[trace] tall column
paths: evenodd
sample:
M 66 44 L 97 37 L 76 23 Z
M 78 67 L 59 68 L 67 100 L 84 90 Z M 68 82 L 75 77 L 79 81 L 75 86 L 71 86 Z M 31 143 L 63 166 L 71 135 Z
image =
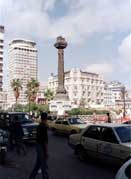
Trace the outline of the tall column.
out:
M 66 91 L 64 85 L 64 50 L 67 46 L 67 43 L 63 37 L 59 36 L 60 37 L 57 37 L 56 43 L 54 45 L 58 50 L 58 86 L 55 98 L 55 100 L 67 100 L 69 99 Z

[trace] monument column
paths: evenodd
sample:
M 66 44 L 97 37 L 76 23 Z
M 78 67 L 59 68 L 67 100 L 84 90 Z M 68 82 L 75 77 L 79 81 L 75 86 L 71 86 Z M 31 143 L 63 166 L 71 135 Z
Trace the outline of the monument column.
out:
M 64 50 L 67 46 L 67 42 L 66 41 L 63 37 L 59 36 L 60 37 L 57 37 L 56 43 L 54 45 L 58 50 L 58 86 L 55 97 L 54 98 L 50 103 L 50 111 L 55 112 L 57 112 L 57 115 L 62 116 L 60 115 L 64 115 L 64 112 L 67 111 L 71 110 L 71 101 L 69 99 L 68 95 L 64 86 L 64 78 L 65 80 L 64 73 L 65 75 L 64 70 Z
M 67 43 L 63 37 L 59 36 L 60 37 L 57 37 L 56 43 L 54 45 L 58 50 L 58 86 L 55 98 L 53 99 L 58 100 L 69 100 L 67 93 L 64 86 L 64 50 L 67 46 Z

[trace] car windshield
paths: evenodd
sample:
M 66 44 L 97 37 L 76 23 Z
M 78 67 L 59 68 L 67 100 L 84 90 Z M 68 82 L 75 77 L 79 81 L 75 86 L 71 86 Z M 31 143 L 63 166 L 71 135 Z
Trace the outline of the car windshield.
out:
M 121 126 L 123 127 L 119 127 L 115 128 L 116 131 L 122 143 L 124 143 L 131 142 L 131 126 Z
M 32 121 L 29 115 L 27 114 L 19 114 L 17 115 L 19 119 L 22 124 L 28 123 L 32 123 Z
M 86 123 L 79 118 L 70 118 L 69 120 L 70 124 L 73 124 L 71 125 L 76 124 L 84 124 Z

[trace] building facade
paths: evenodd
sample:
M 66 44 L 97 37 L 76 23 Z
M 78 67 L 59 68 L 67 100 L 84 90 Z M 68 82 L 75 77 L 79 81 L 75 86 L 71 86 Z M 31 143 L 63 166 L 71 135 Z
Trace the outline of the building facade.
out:
M 124 85 L 120 82 L 116 81 L 112 81 L 106 84 L 108 87 L 109 88 L 112 90 L 113 95 L 115 99 L 115 102 L 117 100 L 121 100 L 122 98 L 122 92 L 121 92 Z
M 27 96 L 26 92 L 27 88 L 27 84 L 31 79 L 32 78 L 37 79 L 38 67 L 38 61 L 37 52 L 36 43 L 32 41 L 20 39 L 15 39 L 17 40 L 13 40 L 9 45 L 9 53 L 8 51 L 9 56 L 8 73 L 8 102 L 9 106 L 13 106 L 11 105 L 15 104 L 15 99 L 13 91 L 11 85 L 11 83 L 13 79 L 20 79 L 22 83 L 22 88 L 19 99 L 18 98 L 18 103 L 23 104 L 27 104 Z
M 38 93 L 37 94 L 37 99 L 36 100 L 38 104 L 46 104 L 47 102 L 47 100 L 44 94 L 44 93 L 47 89 L 47 85 L 45 84 L 40 84 Z
M 94 107 L 99 106 L 97 107 L 103 106 L 104 98 L 104 83 L 103 79 L 99 74 L 91 73 L 77 69 L 72 69 L 69 71 L 65 72 L 65 87 L 71 102 L 73 107 L 78 107 L 82 105 L 82 106 L 89 107 Z M 54 92 L 55 95 L 58 85 L 58 77 L 52 74 L 51 75 L 48 80 L 48 88 Z
M 104 90 L 104 106 L 107 108 L 114 108 L 115 106 L 115 96 L 111 87 L 111 86 L 105 83 Z
M 2 91 L 3 85 L 3 62 L 4 48 L 4 26 L 0 26 L 0 91 Z

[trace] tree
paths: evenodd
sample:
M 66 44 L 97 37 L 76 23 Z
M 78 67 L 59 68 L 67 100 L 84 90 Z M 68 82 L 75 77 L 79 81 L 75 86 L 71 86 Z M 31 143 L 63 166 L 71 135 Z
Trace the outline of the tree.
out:
M 36 80 L 32 78 L 31 79 L 28 83 L 27 85 L 27 89 L 26 93 L 28 98 L 28 101 L 31 102 L 35 103 L 38 91 L 39 91 L 39 82 Z
M 53 99 L 54 95 L 53 91 L 49 90 L 51 89 L 46 89 L 48 90 L 44 91 L 44 95 L 48 102 Z
M 20 95 L 20 91 L 22 90 L 22 83 L 20 79 L 13 79 L 11 83 L 11 86 L 13 90 L 16 101 L 16 107 L 17 105 L 18 99 Z
M 36 79 L 32 78 L 31 79 L 27 84 L 27 91 L 26 92 L 29 104 L 29 112 L 30 110 L 30 105 L 31 103 L 35 103 L 37 95 L 39 88 L 39 83 Z

